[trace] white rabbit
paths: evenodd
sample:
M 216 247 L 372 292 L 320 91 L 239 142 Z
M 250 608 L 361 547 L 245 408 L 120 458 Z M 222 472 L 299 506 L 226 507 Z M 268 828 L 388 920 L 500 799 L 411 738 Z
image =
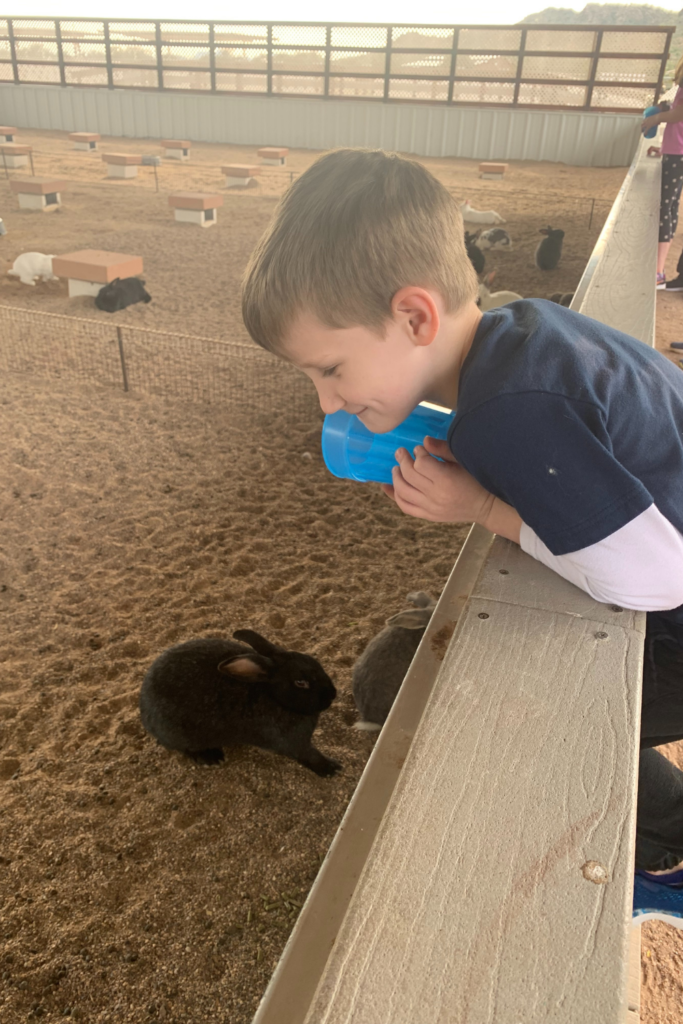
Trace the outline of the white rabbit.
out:
M 52 271 L 52 261 L 54 257 L 37 252 L 27 252 L 16 258 L 12 269 L 8 271 L 8 275 L 17 276 L 25 284 L 34 286 L 36 279 L 48 280 L 58 280 Z
M 483 211 L 479 211 L 470 206 L 467 199 L 460 206 L 460 211 L 464 221 L 485 224 L 505 223 L 505 220 L 495 210 Z
M 521 295 L 511 291 L 503 291 L 492 293 L 490 289 L 496 274 L 495 270 L 487 275 L 479 285 L 479 290 L 478 305 L 483 312 L 523 298 Z

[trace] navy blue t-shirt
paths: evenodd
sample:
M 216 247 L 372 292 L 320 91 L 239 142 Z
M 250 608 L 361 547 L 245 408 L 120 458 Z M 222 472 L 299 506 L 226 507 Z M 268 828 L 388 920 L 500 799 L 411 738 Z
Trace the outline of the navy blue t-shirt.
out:
M 488 490 L 514 508 L 554 555 L 568 554 L 604 540 L 653 504 L 683 534 L 683 373 L 661 354 L 629 336 L 547 300 L 520 300 L 484 314 L 461 371 L 457 411 L 447 439 L 456 460 Z

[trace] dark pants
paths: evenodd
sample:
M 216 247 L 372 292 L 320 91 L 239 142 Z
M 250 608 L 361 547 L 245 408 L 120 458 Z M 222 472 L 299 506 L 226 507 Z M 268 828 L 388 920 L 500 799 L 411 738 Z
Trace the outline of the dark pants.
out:
M 640 759 L 637 816 L 637 848 L 636 867 L 653 866 L 654 846 L 675 854 L 683 861 L 683 773 L 653 747 L 683 739 L 683 626 L 676 625 L 651 612 L 648 616 L 644 659 Z
M 663 154 L 662 161 L 661 194 L 660 205 L 659 243 L 671 241 L 676 233 L 680 198 L 683 185 L 683 155 L 669 154 Z

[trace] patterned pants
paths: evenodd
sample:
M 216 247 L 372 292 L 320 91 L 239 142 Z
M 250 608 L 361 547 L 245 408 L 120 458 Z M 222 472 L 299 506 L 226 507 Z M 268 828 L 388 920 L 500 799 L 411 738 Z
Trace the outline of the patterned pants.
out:
M 661 196 L 660 213 L 659 242 L 668 242 L 672 240 L 677 230 L 679 202 L 683 185 L 683 155 L 663 154 L 662 161 Z

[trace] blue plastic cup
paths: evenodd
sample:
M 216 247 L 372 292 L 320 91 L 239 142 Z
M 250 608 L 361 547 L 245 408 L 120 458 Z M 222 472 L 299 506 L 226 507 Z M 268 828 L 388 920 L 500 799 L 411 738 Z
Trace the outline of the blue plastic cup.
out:
M 341 411 L 325 416 L 322 433 L 322 450 L 325 463 L 330 472 L 337 477 L 362 482 L 392 483 L 392 468 L 398 464 L 393 453 L 400 447 L 407 448 L 411 452 L 416 445 L 421 444 L 427 435 L 440 439 L 445 439 L 455 413 L 423 402 L 410 415 L 392 431 L 384 433 L 373 433 L 364 426 L 357 416 Z
M 660 112 L 659 106 L 655 105 L 654 106 L 650 106 L 644 110 L 644 117 L 646 118 L 656 113 Z M 655 126 L 647 132 L 643 134 L 646 139 L 650 139 L 655 137 L 657 133 L 657 127 L 659 126 Z

